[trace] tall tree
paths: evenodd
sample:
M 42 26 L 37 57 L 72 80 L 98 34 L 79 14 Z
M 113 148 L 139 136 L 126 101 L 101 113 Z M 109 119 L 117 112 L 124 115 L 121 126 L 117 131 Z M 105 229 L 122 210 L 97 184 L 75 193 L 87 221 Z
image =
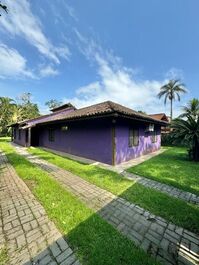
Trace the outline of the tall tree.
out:
M 50 108 L 48 109 L 52 109 L 60 106 L 63 104 L 62 102 L 55 99 L 52 99 L 48 101 L 44 104 Z
M 190 147 L 190 154 L 193 160 L 198 161 L 199 161 L 199 117 L 197 117 L 197 120 L 192 117 L 193 116 L 187 115 L 187 120 L 180 118 L 173 120 L 172 124 L 171 125 L 173 129 L 172 134 L 173 138 L 177 141 L 183 142 L 189 145 Z
M 8 97 L 0 97 L 0 134 L 3 135 L 7 135 L 9 128 L 6 126 L 13 121 L 12 120 L 13 110 L 16 105 L 15 101 L 12 99 Z
M 31 93 L 23 93 L 19 98 L 19 103 L 18 105 L 21 110 L 21 116 L 22 120 L 24 120 L 34 118 L 40 116 L 38 105 L 32 102 L 31 101 L 31 97 L 32 97 Z
M 197 120 L 197 119 L 199 116 L 199 99 L 195 98 L 191 99 L 188 103 L 186 107 L 185 105 L 182 109 L 183 111 L 183 113 L 179 116 L 183 118 L 185 117 L 190 116 L 195 120 Z
M 12 122 L 14 123 L 22 121 L 23 117 L 22 119 L 23 115 L 23 111 L 22 108 L 18 105 L 17 104 L 13 106 L 12 118 Z
M 164 97 L 164 103 L 166 104 L 168 99 L 170 102 L 170 117 L 172 121 L 173 115 L 173 103 L 176 99 L 177 98 L 179 102 L 180 100 L 180 94 L 182 93 L 186 93 L 185 85 L 179 82 L 181 81 L 178 80 L 170 80 L 167 84 L 163 85 L 160 89 L 160 93 L 159 91 L 158 96 L 160 98 Z
M 23 94 L 22 94 L 18 100 L 19 101 L 16 101 L 8 97 L 0 97 L 0 135 L 8 135 L 10 131 L 8 127 L 9 124 L 18 122 L 24 120 L 34 118 L 39 116 L 39 110 L 37 104 L 31 102 L 31 94 L 29 93 L 25 93 Z

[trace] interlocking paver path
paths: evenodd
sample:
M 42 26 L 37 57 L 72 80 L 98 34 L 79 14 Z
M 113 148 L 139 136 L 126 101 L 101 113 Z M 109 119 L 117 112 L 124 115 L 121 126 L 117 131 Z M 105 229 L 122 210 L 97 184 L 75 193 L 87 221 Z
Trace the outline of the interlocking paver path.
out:
M 132 240 L 137 245 L 143 248 L 148 253 L 154 256 L 164 264 L 180 265 L 199 264 L 199 236 L 173 224 L 168 222 L 162 218 L 155 216 L 134 204 L 127 201 L 82 179 L 81 178 L 70 173 L 35 156 L 31 155 L 23 148 L 17 147 L 17 151 L 33 163 L 50 173 L 53 177 L 67 189 L 77 196 L 89 206 L 96 211 L 106 220 L 110 223 L 123 234 Z
M 53 222 L 50 221 L 44 209 L 31 192 L 26 185 L 17 175 L 14 169 L 8 162 L 4 154 L 0 152 L 0 219 L 0 248 L 7 247 L 10 265 L 21 265 L 25 264 L 44 265 L 52 265 L 57 264 L 68 265 L 73 264 L 75 265 L 80 264 L 70 247 L 55 226 Z
M 174 197 L 199 206 L 199 196 L 196 195 L 192 193 L 184 191 L 175 187 L 153 180 L 142 177 L 125 171 L 121 173 L 121 174 L 129 179 L 130 179 L 139 183 L 146 187 L 152 188 L 167 194 L 170 196 Z

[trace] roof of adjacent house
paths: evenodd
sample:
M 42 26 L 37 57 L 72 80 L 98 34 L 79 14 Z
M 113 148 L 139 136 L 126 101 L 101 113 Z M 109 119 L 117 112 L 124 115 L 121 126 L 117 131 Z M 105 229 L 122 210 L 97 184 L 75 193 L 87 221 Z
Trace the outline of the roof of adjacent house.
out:
M 53 112 L 60 110 L 62 110 L 68 108 L 76 109 L 75 105 L 74 107 L 70 102 L 65 104 L 64 104 L 60 106 L 52 108 L 52 109 L 49 110 Z
M 131 118 L 144 121 L 157 123 L 163 125 L 167 125 L 167 122 L 157 119 L 145 114 L 138 112 L 114 102 L 110 101 L 106 101 L 104 102 L 79 109 L 75 109 L 67 112 L 62 109 L 54 112 L 51 114 L 42 116 L 35 119 L 27 120 L 20 123 L 18 124 L 30 125 L 30 127 L 38 124 L 53 123 L 51 122 L 70 120 L 83 119 L 87 118 L 111 115 L 118 116 L 122 116 L 127 118 Z
M 159 113 L 155 114 L 150 114 L 149 116 L 155 119 L 156 119 L 164 121 L 169 122 L 169 118 L 167 117 L 165 113 Z

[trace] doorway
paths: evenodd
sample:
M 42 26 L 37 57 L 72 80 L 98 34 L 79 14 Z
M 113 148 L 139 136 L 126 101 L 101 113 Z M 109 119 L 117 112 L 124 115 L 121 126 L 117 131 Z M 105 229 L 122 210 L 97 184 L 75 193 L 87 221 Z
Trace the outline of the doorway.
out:
M 37 127 L 33 127 L 32 129 L 31 127 L 31 146 L 39 146 L 39 131 Z

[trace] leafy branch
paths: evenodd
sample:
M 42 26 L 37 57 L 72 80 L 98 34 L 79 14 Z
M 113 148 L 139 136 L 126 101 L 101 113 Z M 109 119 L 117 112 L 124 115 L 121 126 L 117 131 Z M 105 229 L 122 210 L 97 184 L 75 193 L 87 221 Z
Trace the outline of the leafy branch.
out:
M 8 13 L 8 9 L 6 5 L 5 5 L 0 2 L 0 10 L 2 10 L 2 9 L 7 13 Z M 1 13 L 0 15 L 1 17 Z

